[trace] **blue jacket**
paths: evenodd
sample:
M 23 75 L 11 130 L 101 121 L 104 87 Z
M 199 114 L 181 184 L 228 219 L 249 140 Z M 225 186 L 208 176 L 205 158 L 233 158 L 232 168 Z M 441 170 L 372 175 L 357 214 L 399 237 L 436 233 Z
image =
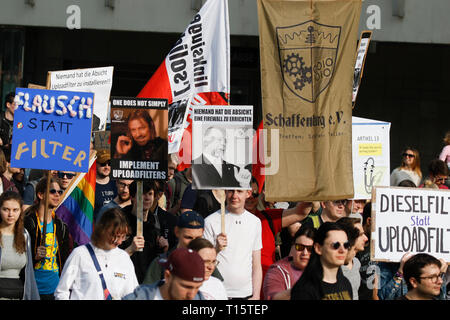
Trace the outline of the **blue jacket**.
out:
M 164 284 L 164 283 L 163 279 L 152 284 L 145 285 L 141 285 L 138 287 L 131 293 L 122 298 L 122 300 L 154 300 L 155 297 L 157 293 L 159 287 Z M 193 300 L 206 300 L 199 290 Z
M 40 300 L 39 292 L 36 284 L 34 272 L 33 263 L 31 252 L 31 243 L 29 234 L 25 228 L 24 231 L 26 242 L 26 250 L 27 260 L 25 268 L 25 272 L 24 293 L 23 300 Z M 0 246 L 0 264 L 1 262 L 1 248 Z

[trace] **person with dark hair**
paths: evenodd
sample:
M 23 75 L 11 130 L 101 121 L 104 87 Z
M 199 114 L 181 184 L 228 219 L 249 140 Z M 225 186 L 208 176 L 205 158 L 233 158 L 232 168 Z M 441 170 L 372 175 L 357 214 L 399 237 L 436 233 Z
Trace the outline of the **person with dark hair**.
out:
M 139 160 L 152 160 L 156 159 L 161 160 L 161 157 L 164 157 L 163 161 L 167 164 L 168 147 L 167 140 L 157 136 L 155 126 L 148 110 L 142 109 L 137 109 L 130 114 L 127 121 L 127 131 L 126 135 L 119 135 L 114 150 L 113 158 L 116 159 Z
M 418 253 L 409 259 L 404 265 L 403 270 L 403 274 L 408 290 L 406 294 L 396 299 L 397 300 L 435 300 L 439 299 L 443 300 L 445 297 L 445 291 L 443 291 L 444 285 L 445 283 L 444 278 L 447 267 L 447 263 L 445 261 L 441 261 L 431 255 L 423 253 Z
M 40 298 L 34 275 L 32 254 L 30 236 L 24 226 L 24 214 L 22 210 L 22 199 L 19 194 L 13 191 L 7 191 L 0 195 L 0 300 L 8 299 L 23 300 L 39 300 Z M 21 277 L 22 270 L 24 279 Z
M 6 95 L 5 100 L 5 110 L 0 115 L 0 146 L 3 148 L 7 148 L 11 146 L 11 141 L 13 128 L 14 116 L 15 111 L 17 104 L 15 101 L 15 92 L 11 92 Z
M 345 230 L 338 224 L 334 222 L 324 222 L 317 230 L 314 239 L 313 250 L 308 264 L 299 280 L 296 282 L 291 291 L 291 300 L 352 300 L 352 288 L 350 282 L 344 275 L 340 267 L 344 264 L 350 245 Z
M 271 265 L 264 278 L 263 286 L 264 296 L 267 300 L 290 300 L 291 294 L 291 289 L 301 276 L 309 261 L 313 248 L 315 229 L 311 227 L 305 226 L 299 229 L 296 233 L 288 256 L 278 261 Z
M 425 179 L 423 184 L 418 187 L 422 188 L 425 187 L 429 187 L 434 184 L 435 188 L 444 189 L 449 189 L 445 184 L 449 174 L 449 170 L 447 166 L 444 161 L 438 159 L 434 159 L 430 161 L 428 168 L 429 174 L 427 178 Z
M 397 186 L 402 181 L 406 179 L 412 180 L 417 187 L 422 179 L 422 174 L 420 162 L 420 155 L 418 150 L 410 147 L 406 147 L 402 153 L 402 158 L 401 165 L 393 170 L 390 177 L 390 186 Z
M 312 226 L 317 229 L 325 222 L 335 222 L 339 219 L 343 217 L 347 216 L 346 210 L 346 206 L 348 202 L 347 198 L 342 200 L 322 201 L 320 203 L 321 209 L 320 214 L 311 214 L 302 221 L 301 220 L 301 224 L 304 225 Z
M 104 212 L 112 208 L 123 208 L 130 205 L 131 203 L 130 187 L 133 181 L 134 180 L 118 179 L 120 180 L 116 180 L 117 196 L 112 200 L 101 208 L 98 213 L 97 215 L 97 219 L 99 220 Z
M 0 193 L 7 191 L 12 191 L 19 192 L 12 179 L 13 174 L 18 172 L 21 170 L 17 168 L 11 168 L 10 163 L 10 148 L 3 149 L 3 151 L 0 147 Z
M 33 260 L 36 280 L 40 295 L 42 300 L 54 300 L 54 291 L 58 285 L 60 274 L 73 246 L 73 242 L 67 226 L 59 217 L 55 215 L 55 211 L 61 199 L 62 191 L 57 180 L 50 178 L 49 192 L 47 196 L 47 177 L 40 180 L 36 186 L 36 196 L 37 202 L 26 210 L 25 215 L 24 225 L 30 235 L 33 252 Z M 45 212 L 45 204 L 48 195 L 48 205 L 47 212 Z M 47 223 L 44 229 L 44 221 Z M 45 238 L 43 239 L 45 233 Z
M 131 292 L 139 285 L 136 276 L 133 265 L 128 254 L 123 250 L 119 248 L 120 244 L 129 236 L 129 227 L 126 219 L 118 208 L 113 208 L 104 213 L 101 218 L 96 224 L 92 235 L 90 243 L 75 248 L 67 260 L 66 264 L 63 269 L 59 283 L 55 291 L 55 300 L 107 300 L 120 299 Z
M 97 153 L 96 168 L 95 200 L 93 215 L 94 223 L 98 218 L 98 214 L 100 210 L 117 196 L 117 191 L 116 182 L 112 180 L 110 176 L 111 172 L 111 159 L 110 152 L 105 150 L 101 150 Z
M 224 286 L 221 280 L 213 276 L 212 276 L 218 263 L 216 250 L 213 244 L 209 240 L 202 238 L 196 238 L 188 244 L 187 248 L 196 251 L 200 255 L 203 260 L 205 264 L 205 278 L 203 283 L 199 290 L 202 293 L 206 300 L 228 300 L 227 294 Z
M 130 229 L 131 237 L 122 243 L 120 247 L 126 251 L 130 256 L 134 264 L 138 281 L 140 284 L 144 280 L 145 274 L 152 260 L 162 253 L 175 245 L 176 241 L 173 231 L 176 221 L 172 220 L 169 221 L 168 218 L 177 219 L 173 216 L 169 216 L 169 214 L 158 207 L 157 203 L 160 190 L 158 182 L 153 180 L 145 180 L 143 183 L 142 205 L 143 209 L 143 221 L 142 236 L 137 236 L 137 182 L 133 181 L 130 185 L 130 189 L 131 205 L 122 208 L 123 213 L 127 219 Z
M 414 182 L 408 179 L 405 179 L 398 183 L 398 186 L 401 187 L 407 187 L 414 188 L 418 187 L 414 184 Z
M 205 300 L 205 298 L 199 290 L 204 280 L 205 272 L 204 262 L 200 255 L 192 249 L 182 248 L 178 248 L 172 251 L 164 265 L 164 280 L 159 280 L 151 284 L 145 284 L 138 287 L 131 293 L 123 298 L 123 300 Z
M 352 286 L 353 292 L 353 300 L 359 300 L 358 295 L 358 291 L 361 283 L 360 268 L 361 264 L 359 260 L 356 256 L 357 253 L 364 251 L 365 244 L 369 238 L 365 234 L 361 221 L 362 220 L 358 218 L 345 217 L 338 220 L 337 223 L 342 226 L 347 233 L 348 239 L 350 246 L 343 266 L 341 266 L 343 272 L 345 277 L 349 280 Z

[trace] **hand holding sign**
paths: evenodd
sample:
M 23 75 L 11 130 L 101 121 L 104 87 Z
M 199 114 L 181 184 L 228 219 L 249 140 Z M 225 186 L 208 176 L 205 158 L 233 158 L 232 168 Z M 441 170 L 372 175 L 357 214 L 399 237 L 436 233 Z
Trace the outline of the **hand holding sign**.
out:
M 118 137 L 118 138 L 116 146 L 116 155 L 122 156 L 128 153 L 132 146 L 132 140 L 131 138 L 127 136 L 122 135 Z

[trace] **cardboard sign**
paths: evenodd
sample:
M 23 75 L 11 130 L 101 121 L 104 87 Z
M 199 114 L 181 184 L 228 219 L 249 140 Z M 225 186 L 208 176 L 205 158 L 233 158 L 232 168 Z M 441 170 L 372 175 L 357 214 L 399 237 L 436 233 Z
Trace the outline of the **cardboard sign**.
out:
M 378 261 L 399 262 L 405 253 L 427 253 L 439 259 L 443 258 L 446 262 L 450 262 L 450 190 L 418 188 L 386 187 L 375 187 L 372 202 L 372 235 L 371 254 L 372 260 Z
M 105 150 L 110 151 L 110 134 L 111 134 L 110 130 L 106 130 L 104 131 L 100 131 L 94 132 L 94 147 L 97 151 L 101 150 Z
M 111 160 L 112 177 L 116 179 L 124 179 L 143 180 L 147 179 L 156 180 L 167 180 L 168 155 L 168 143 L 167 139 L 168 121 L 168 104 L 166 99 L 155 99 L 124 97 L 111 97 Z
M 192 189 L 250 189 L 253 140 L 253 106 L 225 106 L 218 105 L 214 106 L 196 106 L 193 110 L 193 126 L 192 169 Z
M 93 92 L 95 95 L 95 106 L 93 114 L 93 127 L 92 131 L 103 131 L 106 127 L 106 123 L 110 93 L 112 87 L 113 77 L 113 66 L 107 67 L 69 70 L 53 71 L 49 72 L 49 88 L 53 90 L 66 90 L 88 92 Z
M 89 156 L 94 94 L 87 92 L 76 92 L 47 90 L 23 88 L 17 88 L 15 99 L 18 105 L 14 115 L 14 121 L 11 160 L 11 167 L 82 172 L 87 172 L 89 167 Z
M 390 186 L 390 143 L 389 139 L 390 125 L 391 123 L 355 117 L 352 117 L 352 152 L 353 168 L 354 190 L 354 199 L 370 199 L 372 195 L 372 188 L 375 186 Z

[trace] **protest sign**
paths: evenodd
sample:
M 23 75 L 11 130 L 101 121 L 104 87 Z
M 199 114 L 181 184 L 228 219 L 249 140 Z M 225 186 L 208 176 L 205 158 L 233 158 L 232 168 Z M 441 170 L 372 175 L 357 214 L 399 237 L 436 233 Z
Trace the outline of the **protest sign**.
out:
M 365 61 L 369 47 L 370 42 L 372 34 L 372 32 L 367 30 L 362 32 L 359 43 L 355 65 L 354 72 L 353 86 L 352 93 L 352 107 L 356 106 L 355 105 L 358 92 L 362 77 Z
M 105 150 L 110 151 L 110 145 L 111 147 L 110 140 L 110 134 L 111 134 L 110 130 L 106 130 L 104 131 L 100 131 L 94 132 L 94 147 L 96 151 Z
M 155 99 L 124 97 L 111 97 L 111 161 L 112 177 L 116 179 L 126 179 L 143 180 L 147 179 L 156 180 L 167 180 L 168 154 L 167 130 L 168 120 L 167 99 Z
M 81 69 L 54 71 L 49 72 L 48 81 L 48 87 L 52 90 L 65 90 L 89 92 L 93 92 L 95 95 L 95 106 L 93 114 L 93 122 L 92 131 L 105 131 L 109 100 L 113 79 L 113 66 L 109 67 L 105 67 Z
M 373 194 L 372 205 L 372 229 L 371 258 L 376 261 L 399 262 L 405 253 L 426 253 L 450 263 L 450 191 L 439 189 L 392 187 L 376 187 Z
M 283 1 L 276 0 L 258 0 L 258 8 L 261 66 L 261 81 L 264 129 L 267 129 L 267 140 L 271 141 L 279 138 L 279 157 L 278 172 L 266 175 L 265 193 L 267 201 L 308 201 L 345 199 L 353 197 L 351 134 L 352 98 L 352 83 L 358 27 L 362 2 L 358 0 L 324 1 L 308 0 Z M 267 146 L 267 155 L 272 158 L 275 151 L 269 142 Z
M 216 105 L 214 106 L 198 106 L 193 108 L 193 120 L 192 173 L 193 181 L 192 185 L 193 189 L 250 189 L 251 170 L 253 141 L 253 106 L 226 106 Z
M 372 195 L 372 188 L 375 186 L 390 186 L 390 144 L 389 137 L 390 123 L 356 117 L 352 117 L 352 149 L 353 169 L 354 191 L 354 199 L 370 199 Z
M 17 88 L 15 99 L 17 106 L 14 116 L 11 162 L 11 167 L 82 172 L 87 172 L 89 167 L 90 143 L 94 94 L 89 92 L 76 92 L 21 88 Z

